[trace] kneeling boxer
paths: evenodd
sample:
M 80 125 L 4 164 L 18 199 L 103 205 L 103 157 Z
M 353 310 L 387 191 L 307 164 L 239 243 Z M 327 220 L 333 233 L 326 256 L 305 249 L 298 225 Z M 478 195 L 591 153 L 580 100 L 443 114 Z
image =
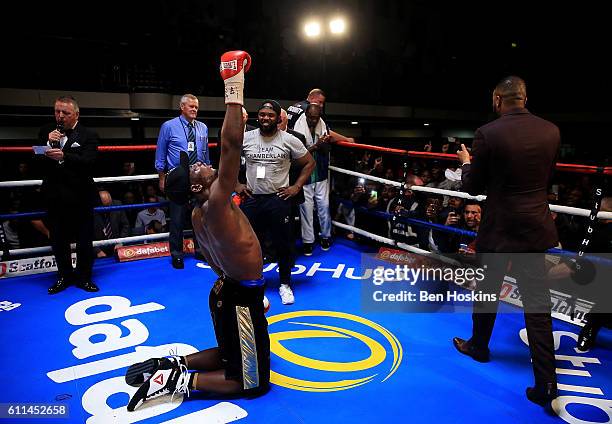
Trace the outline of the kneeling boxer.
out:
M 221 151 L 218 171 L 209 166 L 197 163 L 189 167 L 187 154 L 181 151 L 181 165 L 167 173 L 165 186 L 168 199 L 184 204 L 192 193 L 200 203 L 192 212 L 192 224 L 202 253 L 218 277 L 210 293 L 209 302 L 218 347 L 205 350 L 184 357 L 154 358 L 131 366 L 126 373 L 126 383 L 139 387 L 126 408 L 131 412 L 145 401 L 167 394 L 189 394 L 190 389 L 220 394 L 236 394 L 253 395 L 265 392 L 269 388 L 270 368 L 270 350 L 266 319 L 264 313 L 264 287 L 262 255 L 259 242 L 248 220 L 230 198 L 237 183 L 244 130 L 242 116 L 244 73 L 250 68 L 251 58 L 245 51 L 231 51 L 221 56 L 221 74 L 225 84 L 226 113 L 221 134 Z M 204 371 L 191 373 L 187 370 Z

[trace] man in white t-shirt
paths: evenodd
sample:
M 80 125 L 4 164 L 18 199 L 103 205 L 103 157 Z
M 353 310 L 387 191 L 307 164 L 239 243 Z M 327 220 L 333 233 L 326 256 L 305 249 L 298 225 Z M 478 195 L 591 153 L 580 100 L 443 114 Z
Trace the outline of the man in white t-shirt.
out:
M 293 304 L 294 297 L 290 284 L 291 270 L 294 263 L 294 242 L 292 231 L 290 198 L 296 195 L 308 181 L 315 165 L 313 158 L 299 139 L 286 132 L 278 130 L 277 125 L 280 119 L 281 107 L 275 100 L 265 100 L 260 107 L 257 118 L 261 129 L 245 132 L 242 151 L 246 161 L 247 186 L 239 185 L 236 190 L 245 197 L 240 206 L 260 238 L 266 230 L 270 229 L 273 244 L 278 256 L 280 283 L 279 293 L 283 304 Z M 289 185 L 289 171 L 292 161 L 303 170 L 294 185 Z

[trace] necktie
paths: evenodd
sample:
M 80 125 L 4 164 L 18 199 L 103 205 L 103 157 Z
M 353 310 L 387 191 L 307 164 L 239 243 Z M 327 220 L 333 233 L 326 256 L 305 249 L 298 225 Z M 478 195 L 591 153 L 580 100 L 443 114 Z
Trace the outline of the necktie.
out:
M 103 233 L 106 238 L 107 239 L 111 239 L 113 235 L 111 222 L 110 217 L 110 213 L 106 213 L 105 215 L 104 213 L 104 222 Z
M 189 149 L 188 148 L 189 164 L 191 165 L 196 163 L 197 161 L 197 148 L 195 135 L 192 122 L 187 124 L 188 128 L 188 146 L 193 144 L 193 150 L 189 151 Z

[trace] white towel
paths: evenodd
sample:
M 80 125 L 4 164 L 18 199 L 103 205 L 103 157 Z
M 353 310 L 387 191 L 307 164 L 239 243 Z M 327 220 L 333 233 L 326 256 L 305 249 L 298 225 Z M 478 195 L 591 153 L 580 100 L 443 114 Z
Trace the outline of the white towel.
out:
M 306 113 L 303 113 L 298 119 L 295 124 L 293 129 L 298 132 L 302 133 L 306 138 L 306 146 L 307 148 L 311 146 L 317 142 L 320 137 L 328 133 L 327 127 L 323 119 L 319 119 L 319 121 L 315 129 L 315 135 L 314 140 L 310 129 L 307 123 L 306 117 Z

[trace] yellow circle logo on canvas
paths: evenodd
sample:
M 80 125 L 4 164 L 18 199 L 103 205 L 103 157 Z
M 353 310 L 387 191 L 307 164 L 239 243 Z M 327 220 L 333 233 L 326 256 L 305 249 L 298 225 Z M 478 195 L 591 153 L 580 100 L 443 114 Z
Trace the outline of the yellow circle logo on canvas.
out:
M 296 390 L 314 392 L 330 392 L 355 388 L 373 381 L 379 377 L 382 383 L 396 372 L 401 362 L 403 355 L 402 347 L 397 337 L 379 324 L 359 316 L 342 312 L 312 310 L 285 313 L 268 317 L 269 326 L 289 320 L 289 324 L 297 326 L 295 330 L 276 332 L 270 332 L 270 351 L 290 363 L 314 370 L 328 372 L 330 378 L 325 378 L 326 382 L 302 379 L 296 376 L 288 376 L 271 370 L 270 381 L 274 384 Z M 282 342 L 295 339 L 309 339 L 308 344 L 317 343 L 317 339 L 336 338 L 357 340 L 362 344 L 364 352 L 369 351 L 369 356 L 356 361 L 346 362 L 333 362 L 307 357 L 294 352 L 285 347 Z M 301 322 L 294 320 L 307 317 L 312 321 L 318 317 L 335 319 L 334 321 L 350 321 L 342 326 L 312 322 Z M 373 337 L 345 327 L 358 327 L 360 325 L 373 329 L 376 335 Z M 380 367 L 391 353 L 392 357 L 391 364 L 386 368 Z M 369 374 L 364 377 L 363 372 Z

